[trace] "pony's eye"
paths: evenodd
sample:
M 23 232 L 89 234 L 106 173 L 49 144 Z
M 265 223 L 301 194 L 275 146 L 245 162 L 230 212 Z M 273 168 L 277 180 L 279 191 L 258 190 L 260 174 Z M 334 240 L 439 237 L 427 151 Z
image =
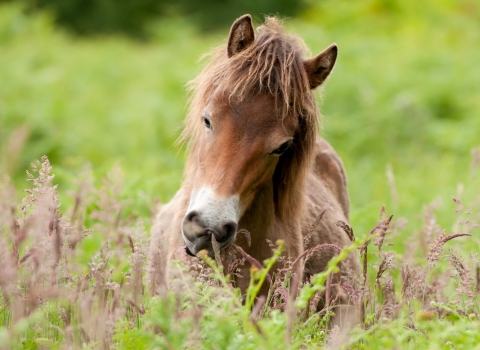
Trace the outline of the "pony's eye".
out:
M 281 146 L 272 152 L 270 153 L 273 155 L 281 155 L 291 146 L 292 142 L 292 140 L 291 140 L 284 142 Z
M 212 129 L 211 123 L 209 119 L 207 117 L 203 117 L 203 120 L 205 125 L 208 129 Z

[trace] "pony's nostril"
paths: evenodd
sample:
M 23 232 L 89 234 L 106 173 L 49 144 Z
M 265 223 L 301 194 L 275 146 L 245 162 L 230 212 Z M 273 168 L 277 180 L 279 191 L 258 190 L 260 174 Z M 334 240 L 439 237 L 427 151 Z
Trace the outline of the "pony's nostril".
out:
M 192 210 L 186 214 L 183 220 L 182 227 L 183 235 L 187 248 L 186 252 L 194 255 L 203 249 L 211 249 L 212 236 L 214 236 L 216 241 L 221 244 L 222 249 L 232 242 L 237 230 L 237 223 L 234 221 L 215 222 L 215 220 L 208 220 L 208 216 L 202 215 L 202 213 L 198 211 Z
M 185 220 L 188 222 L 193 222 L 197 221 L 199 215 L 197 211 L 191 211 L 186 215 Z
M 236 223 L 231 221 L 231 222 L 224 224 L 219 232 L 216 232 L 215 237 L 216 238 L 218 242 L 222 243 L 226 242 L 232 238 L 235 234 L 237 229 L 237 225 Z
M 184 218 L 182 227 L 184 235 L 188 240 L 193 241 L 197 239 L 197 238 L 206 234 L 204 226 L 201 221 L 199 213 L 196 211 L 190 211 Z

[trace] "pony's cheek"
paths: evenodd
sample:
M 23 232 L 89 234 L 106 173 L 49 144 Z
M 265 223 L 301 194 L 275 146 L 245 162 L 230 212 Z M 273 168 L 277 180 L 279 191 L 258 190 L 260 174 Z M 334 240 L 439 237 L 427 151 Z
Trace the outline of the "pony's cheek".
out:
M 269 154 L 265 164 L 263 172 L 260 174 L 259 178 L 259 182 L 262 183 L 266 183 L 272 180 L 276 168 L 279 162 L 279 157 L 275 157 L 270 155 Z
M 255 199 L 258 192 L 263 187 L 271 183 L 276 166 L 278 163 L 278 157 L 275 158 L 270 156 L 265 159 L 262 168 L 255 177 L 252 177 L 251 181 L 244 183 L 245 188 L 244 191 L 241 191 L 240 200 L 240 211 L 242 215 Z
M 242 218 L 244 214 L 248 207 L 250 207 L 250 206 L 254 199 L 256 193 L 252 191 L 249 191 L 249 192 L 240 197 L 239 204 L 239 218 Z
M 209 168 L 210 159 L 212 155 L 212 145 L 210 140 L 204 140 L 198 143 L 194 148 L 197 154 L 196 159 L 197 171 L 196 175 L 196 179 L 199 180 L 203 179 L 205 173 L 205 169 Z

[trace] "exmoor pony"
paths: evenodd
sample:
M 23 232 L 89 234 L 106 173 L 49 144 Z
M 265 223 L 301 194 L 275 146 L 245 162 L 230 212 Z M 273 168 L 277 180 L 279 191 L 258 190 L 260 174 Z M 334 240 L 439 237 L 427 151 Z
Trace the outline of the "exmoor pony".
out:
M 245 15 L 236 20 L 232 25 L 226 46 L 222 46 L 210 53 L 210 60 L 199 76 L 189 83 L 191 97 L 188 114 L 181 139 L 187 143 L 188 157 L 182 186 L 171 201 L 160 209 L 152 230 L 149 261 L 149 280 L 152 293 L 158 295 L 172 280 L 171 261 L 177 259 L 189 264 L 198 262 L 196 254 L 205 249 L 213 257 L 212 238 L 222 251 L 234 243 L 250 256 L 261 262 L 273 254 L 267 240 L 274 242 L 281 238 L 285 243 L 286 253 L 292 260 L 298 258 L 306 249 L 326 243 L 342 247 L 351 243 L 347 233 L 336 225 L 337 220 L 348 222 L 349 206 L 345 171 L 341 160 L 329 144 L 317 135 L 321 119 L 312 90 L 323 84 L 333 69 L 337 55 L 337 47 L 334 43 L 315 57 L 308 59 L 304 57 L 306 47 L 300 38 L 284 33 L 280 21 L 274 18 L 267 18 L 263 25 L 254 30 L 250 15 Z M 296 274 L 306 280 L 312 275 L 322 271 L 336 250 L 326 248 L 310 258 Z M 356 255 L 352 253 L 344 263 L 335 283 L 340 284 L 358 274 L 359 266 Z M 248 265 L 234 282 L 244 292 L 249 282 Z M 323 210 L 324 215 L 304 247 L 304 237 Z M 249 231 L 251 241 L 238 232 L 243 229 Z

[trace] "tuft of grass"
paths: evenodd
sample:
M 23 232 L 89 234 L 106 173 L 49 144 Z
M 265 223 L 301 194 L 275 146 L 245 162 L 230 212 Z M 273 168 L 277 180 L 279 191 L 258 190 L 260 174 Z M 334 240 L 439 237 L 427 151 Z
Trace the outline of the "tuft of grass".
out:
M 57 185 L 51 185 L 54 178 L 48 157 L 43 159 L 32 164 L 32 171 L 27 173 L 27 180 L 32 183 L 32 188 L 26 190 L 26 195 L 18 205 L 14 199 L 14 190 L 5 178 L 1 185 L 0 208 L 0 260 L 2 267 L 0 278 L 1 299 L 0 318 L 1 333 L 4 339 L 2 343 L 6 348 L 58 348 L 61 344 L 80 347 L 82 343 L 97 348 L 109 348 L 112 341 L 116 324 L 122 319 L 132 327 L 140 327 L 142 323 L 140 315 L 145 313 L 143 303 L 143 275 L 146 256 L 146 245 L 148 240 L 142 219 L 121 216 L 122 201 L 115 196 L 116 185 L 106 179 L 101 190 L 89 189 L 96 194 L 89 197 L 84 180 L 76 193 L 75 205 L 68 216 L 60 210 L 60 198 L 57 191 Z M 86 249 L 93 239 L 99 246 L 94 249 Z

